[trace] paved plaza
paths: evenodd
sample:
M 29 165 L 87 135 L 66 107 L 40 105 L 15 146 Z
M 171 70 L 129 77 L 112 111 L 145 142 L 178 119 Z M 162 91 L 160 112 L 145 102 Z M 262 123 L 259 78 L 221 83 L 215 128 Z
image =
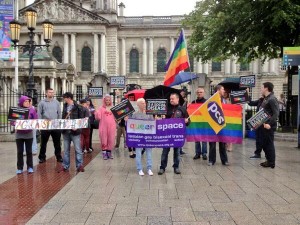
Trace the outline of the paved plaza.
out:
M 165 173 L 161 176 L 157 175 L 160 163 L 160 157 L 161 149 L 153 149 L 153 167 L 154 176 L 138 176 L 135 166 L 135 160 L 128 157 L 128 150 L 120 149 L 115 151 L 113 160 L 103 161 L 97 150 L 86 166 L 84 173 L 75 174 L 73 164 L 69 176 L 55 171 L 57 166 L 55 160 L 47 162 L 47 169 L 41 177 L 39 174 L 43 167 L 38 167 L 33 175 L 24 174 L 20 176 L 15 176 L 16 162 L 16 150 L 15 143 L 1 143 L 0 148 L 1 181 L 0 190 L 8 183 L 12 181 L 20 182 L 31 176 L 39 177 L 41 183 L 45 176 L 52 176 L 57 180 L 66 180 L 65 184 L 54 193 L 45 204 L 38 200 L 43 197 L 43 192 L 51 191 L 49 186 L 43 186 L 43 190 L 34 190 L 41 187 L 32 186 L 32 200 L 25 207 L 35 206 L 31 216 L 25 220 L 16 220 L 14 224 L 38 225 L 42 224 L 55 225 L 105 225 L 200 225 L 267 224 L 300 224 L 300 150 L 296 148 L 296 142 L 276 142 L 277 160 L 275 169 L 263 168 L 258 165 L 265 159 L 255 160 L 248 159 L 253 153 L 255 142 L 251 139 L 246 139 L 242 145 L 234 145 L 234 151 L 228 153 L 230 166 L 222 166 L 218 154 L 216 166 L 208 166 L 206 160 L 193 160 L 194 152 L 194 143 L 188 143 L 183 150 L 188 153 L 182 157 L 180 167 L 182 174 L 178 175 L 173 173 L 172 165 L 173 155 L 171 150 L 169 157 L 169 164 Z M 48 159 L 53 153 L 52 143 L 49 143 Z M 8 210 L 0 206 L 0 217 Z M 10 224 L 0 220 L 1 225 Z M 37 155 L 33 160 L 37 164 Z

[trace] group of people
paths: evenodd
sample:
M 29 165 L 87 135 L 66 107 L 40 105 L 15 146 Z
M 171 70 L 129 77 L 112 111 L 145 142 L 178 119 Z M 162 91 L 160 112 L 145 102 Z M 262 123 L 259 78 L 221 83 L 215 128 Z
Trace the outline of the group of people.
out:
M 88 128 L 67 130 L 41 130 L 41 140 L 39 157 L 39 163 L 44 163 L 46 160 L 46 148 L 50 136 L 52 136 L 55 151 L 54 152 L 57 161 L 62 163 L 61 171 L 68 171 L 70 167 L 70 148 L 71 142 L 73 142 L 76 156 L 76 168 L 78 172 L 84 172 L 83 159 L 82 154 L 93 151 L 92 144 L 92 135 L 94 126 L 99 129 L 99 137 L 101 144 L 102 156 L 104 160 L 113 159 L 113 155 L 112 151 L 120 145 L 120 138 L 123 133 L 125 145 L 126 122 L 129 118 L 151 120 L 158 119 L 146 114 L 146 104 L 145 99 L 141 98 L 137 100 L 138 111 L 120 121 L 118 126 L 117 142 L 115 146 L 115 141 L 117 130 L 117 123 L 111 111 L 112 104 L 111 97 L 107 94 L 103 99 L 103 105 L 95 109 L 90 99 L 82 99 L 79 104 L 73 100 L 73 95 L 69 92 L 63 93 L 63 98 L 64 102 L 62 112 L 60 104 L 54 97 L 54 90 L 49 87 L 46 91 L 46 98 L 40 101 L 37 108 L 37 112 L 30 104 L 32 100 L 26 96 L 22 96 L 19 100 L 19 107 L 29 108 L 29 119 L 76 119 L 89 117 L 89 124 Z M 261 158 L 261 151 L 264 150 L 267 160 L 260 166 L 275 168 L 275 160 L 274 133 L 276 128 L 279 111 L 278 102 L 273 93 L 273 84 L 269 82 L 265 82 L 261 89 L 262 97 L 256 101 L 251 101 L 250 105 L 256 105 L 258 110 L 262 108 L 270 115 L 270 119 L 256 130 L 256 150 L 254 154 L 251 158 Z M 22 174 L 24 165 L 23 156 L 24 147 L 25 148 L 27 160 L 26 159 L 28 173 L 33 173 L 32 151 L 33 135 L 33 130 L 16 130 L 17 156 L 17 174 Z M 173 92 L 170 96 L 168 109 L 165 118 L 184 118 L 187 126 L 189 125 L 189 116 L 187 112 L 186 106 L 179 104 L 179 94 Z M 216 142 L 209 142 L 209 156 L 207 157 L 207 142 L 195 142 L 195 155 L 193 159 L 199 159 L 208 160 L 208 165 L 213 166 L 216 162 Z M 144 174 L 141 157 L 144 152 L 146 152 L 147 160 L 147 171 L 148 175 L 152 176 L 152 148 L 135 148 L 135 155 L 136 167 L 139 175 L 143 176 Z M 229 144 L 225 143 L 219 142 L 219 152 L 222 164 L 226 166 L 229 165 L 227 154 Z M 161 163 L 158 175 L 164 174 L 167 166 L 170 148 L 163 148 L 161 158 Z M 175 174 L 180 174 L 179 164 L 180 160 L 180 152 L 181 148 L 173 148 L 173 168 Z M 204 89 L 199 87 L 196 92 L 197 98 L 191 103 L 202 103 L 206 102 Z M 220 96 L 222 103 L 226 104 L 226 95 L 223 85 L 216 85 L 215 90 Z M 60 145 L 61 133 L 63 137 L 64 155 L 62 158 Z M 132 148 L 128 146 L 130 152 L 134 152 Z

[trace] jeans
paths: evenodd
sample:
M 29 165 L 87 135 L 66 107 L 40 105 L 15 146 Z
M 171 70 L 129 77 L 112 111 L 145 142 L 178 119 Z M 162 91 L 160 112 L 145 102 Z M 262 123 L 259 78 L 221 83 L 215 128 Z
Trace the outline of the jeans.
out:
M 165 169 L 167 166 L 168 160 L 168 156 L 170 149 L 171 148 L 163 148 L 162 154 L 161 157 L 161 164 L 160 169 L 166 170 Z M 174 168 L 179 168 L 179 159 L 180 161 L 179 157 L 180 153 L 179 154 L 180 148 L 172 148 L 174 149 L 173 160 L 173 168 L 176 169 Z
M 142 170 L 143 168 L 141 158 L 141 153 L 143 149 L 144 148 L 137 148 L 135 149 L 136 153 L 136 159 L 135 157 L 136 162 L 136 166 L 138 171 Z M 150 148 L 146 148 L 145 151 L 146 151 L 147 159 L 147 171 L 152 169 L 152 149 Z
M 78 135 L 74 135 L 70 133 L 67 132 L 63 134 L 64 148 L 64 155 L 63 164 L 65 169 L 69 169 L 70 165 L 70 149 L 71 141 L 73 142 L 75 150 L 76 166 L 76 168 L 82 166 L 83 162 L 83 155 L 80 143 L 80 134 Z
M 27 169 L 29 168 L 33 168 L 32 148 L 32 140 L 34 139 L 30 138 L 32 139 L 16 139 L 17 151 L 17 169 L 19 170 L 23 170 L 24 163 L 23 156 L 24 146 L 25 144 L 26 154 L 26 159 Z
M 207 142 L 200 142 L 195 142 L 195 154 L 199 156 L 202 155 L 207 155 Z M 202 152 L 201 149 L 201 143 L 202 143 Z

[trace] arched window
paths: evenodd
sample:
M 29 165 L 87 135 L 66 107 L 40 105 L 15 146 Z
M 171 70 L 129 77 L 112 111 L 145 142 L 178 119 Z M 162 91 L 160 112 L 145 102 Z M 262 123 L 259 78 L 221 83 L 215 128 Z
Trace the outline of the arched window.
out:
M 212 69 L 213 73 L 215 71 L 221 71 L 221 62 L 212 61 Z
M 240 63 L 240 71 L 249 71 L 250 67 L 249 63 L 242 62 L 244 63 Z
M 130 71 L 131 73 L 134 72 L 138 73 L 139 71 L 139 53 L 137 49 L 132 49 L 130 52 Z
M 62 50 L 59 46 L 55 46 L 52 51 L 52 54 L 58 62 L 62 63 Z
M 165 72 L 165 67 L 164 69 L 166 62 L 166 50 L 162 48 L 160 48 L 157 52 L 157 72 Z
M 81 65 L 82 71 L 91 71 L 91 50 L 90 48 L 86 46 L 87 47 L 83 47 L 81 57 L 82 67 Z

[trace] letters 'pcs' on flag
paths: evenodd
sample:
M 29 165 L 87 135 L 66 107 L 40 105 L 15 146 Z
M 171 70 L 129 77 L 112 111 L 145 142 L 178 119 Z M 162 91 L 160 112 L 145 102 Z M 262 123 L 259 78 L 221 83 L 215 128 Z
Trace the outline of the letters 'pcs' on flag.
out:
M 166 75 L 164 79 L 164 84 L 165 86 L 169 86 L 174 82 L 175 78 L 175 77 L 179 72 L 189 68 L 189 61 L 188 57 L 187 46 L 185 41 L 184 34 L 183 30 L 182 30 L 178 39 L 175 47 L 172 54 L 171 55 L 168 62 L 165 67 L 166 73 Z

